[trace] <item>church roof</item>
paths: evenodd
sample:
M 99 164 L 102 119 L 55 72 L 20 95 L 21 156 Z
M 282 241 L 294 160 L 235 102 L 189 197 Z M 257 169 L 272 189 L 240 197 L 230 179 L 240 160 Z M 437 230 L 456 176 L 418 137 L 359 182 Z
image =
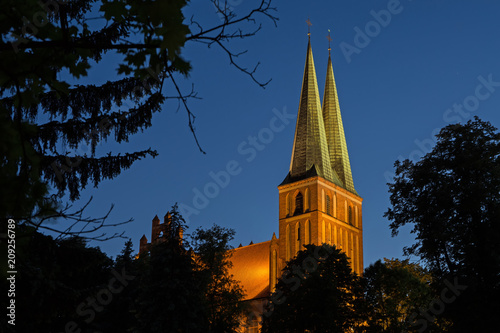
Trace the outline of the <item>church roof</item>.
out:
M 270 293 L 269 288 L 269 273 L 270 241 L 267 241 L 237 248 L 232 251 L 232 256 L 230 259 L 233 266 L 229 271 L 234 277 L 234 279 L 240 281 L 246 295 L 243 300 L 250 300 L 264 297 L 268 297 Z
M 332 169 L 323 119 L 315 69 L 311 45 L 309 40 L 307 48 L 307 52 L 299 107 L 297 120 L 289 174 L 283 183 L 286 183 L 302 179 L 307 178 L 312 174 L 320 176 L 342 187 L 342 183 L 336 174 Z
M 342 120 L 339 103 L 331 58 L 329 54 L 323 101 L 323 117 L 332 168 L 339 177 L 343 184 L 345 189 L 353 193 L 357 194 L 354 188 L 349 158 Z

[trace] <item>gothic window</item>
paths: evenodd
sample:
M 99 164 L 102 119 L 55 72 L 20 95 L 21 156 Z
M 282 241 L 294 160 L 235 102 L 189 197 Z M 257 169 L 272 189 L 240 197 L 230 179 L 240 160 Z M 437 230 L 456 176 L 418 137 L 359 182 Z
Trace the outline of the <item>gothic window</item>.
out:
M 326 195 L 326 212 L 328 215 L 332 215 L 331 212 L 331 203 L 330 196 L 328 195 Z
M 287 225 L 286 228 L 286 259 L 288 262 L 291 258 L 291 231 L 289 225 Z
M 336 217 L 337 217 L 337 196 L 335 193 L 333 196 L 333 216 Z
M 334 245 L 338 248 L 339 248 L 339 245 L 337 232 L 337 228 L 334 224 L 333 228 L 333 232 L 332 239 Z
M 331 223 L 328 223 L 327 238 L 327 243 L 330 245 L 332 245 L 332 232 Z
M 359 227 L 358 212 L 358 207 L 355 207 L 355 216 L 354 218 L 355 222 L 355 226 L 358 227 Z
M 296 237 L 295 246 L 295 250 L 297 253 L 300 249 L 301 251 L 300 237 L 301 239 L 300 234 L 301 230 L 300 226 L 300 222 L 297 222 L 295 228 Z
M 344 237 L 345 236 L 344 242 L 345 244 L 345 249 L 344 251 L 349 258 L 351 258 L 352 255 L 350 249 L 350 239 L 349 241 L 350 231 L 349 233 L 346 229 Z
M 303 206 L 304 206 L 304 211 L 306 211 L 306 212 L 310 210 L 310 197 L 309 190 L 310 189 L 306 188 L 305 193 L 305 198 Z
M 326 233 L 325 222 L 323 219 L 322 224 L 322 233 L 321 237 L 322 241 L 322 244 L 326 243 Z
M 305 226 L 305 240 L 304 244 L 311 244 L 311 225 L 309 221 L 310 220 L 307 220 Z
M 285 204 L 286 208 L 286 216 L 289 216 L 290 214 L 291 209 L 290 208 L 290 201 L 289 194 L 287 194 L 285 200 L 286 200 Z
M 299 192 L 296 196 L 295 199 L 295 210 L 294 215 L 302 214 L 303 212 L 303 197 L 302 193 Z
M 352 208 L 350 205 L 348 208 L 348 223 L 352 225 L 353 223 L 353 219 Z
M 338 232 L 338 243 L 341 250 L 345 249 L 344 248 L 343 237 L 343 229 L 339 227 Z
M 324 199 L 321 204 L 321 210 L 324 212 L 326 212 L 326 199 Z M 326 198 L 325 196 L 325 192 L 323 188 L 321 191 L 321 198 Z

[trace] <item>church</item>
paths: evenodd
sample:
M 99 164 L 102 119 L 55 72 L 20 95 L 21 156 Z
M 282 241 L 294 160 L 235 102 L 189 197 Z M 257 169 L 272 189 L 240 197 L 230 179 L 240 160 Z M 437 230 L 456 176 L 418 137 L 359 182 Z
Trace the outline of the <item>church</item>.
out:
M 246 293 L 245 300 L 250 303 L 252 311 L 242 332 L 260 332 L 259 322 L 265 303 L 273 291 L 282 270 L 290 259 L 307 244 L 331 244 L 344 251 L 350 259 L 350 263 L 354 272 L 361 274 L 363 270 L 362 199 L 355 190 L 351 170 L 331 58 L 329 50 L 325 87 L 321 104 L 310 38 L 308 44 L 289 172 L 278 187 L 279 199 L 279 235 L 273 234 L 269 241 L 239 247 L 233 250 L 231 274 L 240 282 Z M 160 220 L 156 217 L 153 221 L 152 244 L 157 240 L 161 227 Z M 147 250 L 150 244 L 144 235 L 140 242 L 140 252 Z

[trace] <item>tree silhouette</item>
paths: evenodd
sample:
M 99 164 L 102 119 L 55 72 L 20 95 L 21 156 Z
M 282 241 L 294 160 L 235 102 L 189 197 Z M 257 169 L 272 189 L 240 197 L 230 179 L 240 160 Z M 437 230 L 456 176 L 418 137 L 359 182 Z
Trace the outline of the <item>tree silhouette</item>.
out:
M 149 253 L 141 253 L 136 265 L 142 268 L 138 272 L 140 279 L 137 299 L 134 306 L 138 320 L 134 330 L 140 332 L 194 332 L 227 333 L 237 332 L 244 307 L 240 302 L 244 295 L 241 287 L 229 273 L 231 249 L 229 242 L 233 239 L 234 231 L 215 225 L 208 229 L 197 228 L 191 236 L 184 233 L 187 227 L 175 204 L 170 211 L 169 225 L 162 236 L 152 245 Z
M 270 0 L 257 1 L 252 9 L 242 13 L 236 12 L 225 1 L 211 0 L 222 21 L 212 26 L 205 26 L 199 23 L 196 17 L 185 18 L 183 12 L 190 3 L 186 0 L 154 1 L 118 0 L 22 1 L 5 0 L 1 2 L 0 83 L 0 128 L 2 159 L 0 163 L 1 198 L 9 198 L 0 205 L 0 216 L 15 218 L 38 228 L 48 228 L 46 220 L 63 219 L 76 213 L 65 210 L 69 207 L 61 203 L 61 197 L 68 194 L 70 201 L 78 199 L 82 189 L 89 185 L 96 186 L 105 179 L 113 179 L 140 159 L 157 156 L 157 152 L 150 148 L 124 153 L 103 153 L 98 147 L 107 140 L 125 143 L 135 134 L 151 127 L 153 113 L 161 111 L 163 102 L 169 99 L 177 99 L 187 112 L 187 122 L 201 151 L 193 126 L 195 117 L 188 106 L 188 100 L 197 96 L 194 90 L 183 92 L 176 81 L 187 76 L 191 68 L 190 62 L 181 53 L 187 43 L 203 43 L 221 48 L 230 59 L 231 64 L 262 86 L 267 85 L 255 77 L 256 68 L 249 70 L 236 60 L 239 53 L 231 50 L 231 40 L 251 37 L 260 30 L 260 18 L 267 18 L 276 23 Z M 50 227 L 52 232 L 60 232 L 63 236 L 78 235 L 91 238 L 81 230 L 98 231 L 104 226 L 91 218 L 81 217 L 81 223 Z M 92 81 L 92 66 L 104 60 L 114 60 L 118 76 L 115 80 L 99 83 Z M 96 238 L 107 239 L 103 234 Z
M 16 326 L 2 325 L 2 327 L 15 328 L 15 332 L 63 332 L 70 326 L 74 330 L 79 329 L 83 332 L 92 332 L 101 330 L 104 321 L 102 317 L 103 304 L 109 301 L 108 285 L 113 276 L 113 261 L 98 248 L 88 246 L 84 239 L 76 237 L 56 240 L 33 230 L 33 228 L 24 226 L 19 228 L 16 232 L 24 232 L 25 236 L 16 243 L 17 254 L 16 261 L 17 274 L 16 279 Z M 3 296 L 2 304 L 8 299 Z M 8 318 L 4 316 L 3 321 Z
M 500 312 L 500 226 L 500 135 L 492 125 L 476 117 L 465 124 L 455 124 L 444 127 L 437 136 L 437 143 L 431 152 L 418 161 L 414 162 L 407 160 L 395 162 L 396 175 L 393 183 L 389 184 L 391 206 L 385 214 L 391 221 L 390 227 L 394 236 L 398 234 L 399 229 L 407 224 L 411 225 L 416 236 L 416 243 L 404 249 L 406 253 L 420 256 L 428 266 L 437 280 L 436 289 L 446 295 L 441 312 L 454 323 L 453 330 L 457 332 L 487 331 L 495 324 L 495 314 Z
M 420 309 L 428 307 L 436 296 L 432 288 L 432 276 L 428 270 L 415 263 L 410 263 L 408 259 L 404 260 L 392 259 L 384 259 L 384 263 L 379 260 L 365 269 L 363 277 L 365 284 L 365 292 L 368 309 L 367 332 L 419 332 L 422 327 L 415 322 Z M 427 332 L 441 332 L 445 331 L 446 324 L 442 320 L 427 323 Z
M 359 328 L 363 321 L 364 310 L 363 291 L 361 280 L 351 269 L 347 256 L 342 252 L 334 247 L 325 244 L 321 246 L 307 245 L 305 250 L 298 252 L 297 256 L 287 263 L 271 297 L 263 317 L 262 333 L 279 332 L 286 333 L 305 332 L 318 333 L 345 332 Z
M 236 332 L 240 324 L 240 318 L 243 314 L 245 307 L 242 301 L 244 294 L 243 289 L 228 271 L 232 264 L 230 260 L 232 247 L 228 243 L 234 238 L 235 231 L 215 225 L 209 229 L 198 228 L 191 236 L 191 244 L 196 257 L 198 268 L 203 277 L 205 298 L 208 314 L 208 323 L 209 327 L 207 332 L 214 333 L 225 333 Z

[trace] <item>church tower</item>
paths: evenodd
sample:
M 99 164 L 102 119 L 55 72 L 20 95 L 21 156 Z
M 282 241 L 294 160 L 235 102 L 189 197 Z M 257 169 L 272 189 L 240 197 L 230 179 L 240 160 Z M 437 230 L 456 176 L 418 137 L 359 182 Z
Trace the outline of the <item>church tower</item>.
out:
M 279 241 L 274 244 L 278 258 L 273 258 L 273 252 L 271 248 L 271 287 L 276 278 L 272 274 L 274 266 L 280 268 L 307 244 L 319 245 L 325 243 L 335 246 L 345 252 L 350 259 L 352 269 L 360 275 L 363 271 L 362 222 L 362 199 L 357 193 L 354 187 L 334 76 L 332 62 L 329 54 L 326 76 L 326 80 L 322 107 L 320 100 L 310 39 L 307 46 L 306 59 L 289 173 L 279 187 Z
M 240 332 L 259 332 L 265 304 L 274 290 L 277 282 L 286 263 L 308 244 L 320 245 L 324 243 L 336 246 L 348 255 L 354 273 L 363 274 L 362 199 L 357 193 L 354 187 L 330 53 L 328 59 L 325 87 L 322 104 L 320 99 L 311 44 L 309 39 L 308 44 L 289 172 L 278 188 L 279 194 L 279 235 L 273 234 L 271 240 L 259 243 L 254 243 L 231 250 L 231 265 L 229 272 L 241 285 L 245 293 L 244 301 L 248 304 L 249 313 L 241 318 Z M 168 212 L 162 225 L 156 216 L 152 222 L 152 240 L 150 244 L 144 235 L 140 242 L 140 253 L 148 252 L 152 244 L 163 241 L 166 237 L 174 237 L 182 241 L 182 229 L 172 227 L 170 214 Z

